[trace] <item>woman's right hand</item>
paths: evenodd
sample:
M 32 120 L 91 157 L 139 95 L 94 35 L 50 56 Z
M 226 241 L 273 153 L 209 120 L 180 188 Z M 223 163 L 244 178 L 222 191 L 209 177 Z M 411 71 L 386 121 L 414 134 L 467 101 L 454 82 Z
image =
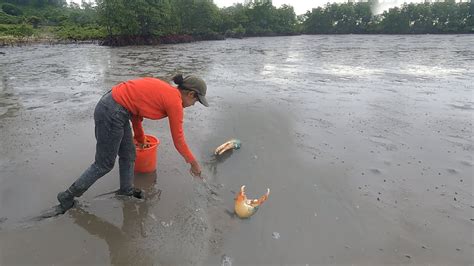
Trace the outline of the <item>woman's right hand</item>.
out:
M 143 140 L 143 142 L 138 141 L 140 140 L 134 139 L 134 141 L 136 146 L 140 149 L 144 149 L 149 147 L 150 145 L 149 146 L 149 141 L 147 137 L 145 136 Z
M 190 163 L 191 165 L 190 172 L 192 176 L 201 178 L 202 180 L 201 172 L 201 168 L 198 162 L 196 161 L 194 161 Z

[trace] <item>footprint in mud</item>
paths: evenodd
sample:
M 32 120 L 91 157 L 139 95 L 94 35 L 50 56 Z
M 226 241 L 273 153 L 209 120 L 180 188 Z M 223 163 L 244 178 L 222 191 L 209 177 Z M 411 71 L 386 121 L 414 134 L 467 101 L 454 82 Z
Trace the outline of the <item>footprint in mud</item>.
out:
M 390 89 L 385 89 L 385 91 L 387 91 L 395 93 L 399 93 L 399 91 L 395 89 L 389 88 Z
M 420 91 L 417 93 L 427 95 L 435 95 L 436 93 L 437 92 L 429 91 Z
M 378 169 L 370 169 L 370 172 L 374 174 L 378 174 L 376 175 L 381 174 L 381 171 Z
M 52 218 L 61 215 L 65 213 L 59 204 L 50 208 L 44 210 L 40 212 L 40 214 L 36 216 L 26 218 L 24 221 L 25 222 L 37 222 L 41 221 L 45 219 Z M 73 208 L 77 207 L 79 205 L 77 201 L 76 200 Z
M 346 94 L 352 95 L 356 95 L 361 94 L 357 91 L 344 91 L 341 93 Z
M 459 173 L 456 169 L 448 168 L 450 169 L 446 169 L 449 174 L 458 174 Z
M 315 90 L 311 90 L 311 92 L 323 94 L 327 94 L 329 92 L 325 91 L 314 89 Z M 327 81 L 323 81 L 321 82 L 325 82 Z

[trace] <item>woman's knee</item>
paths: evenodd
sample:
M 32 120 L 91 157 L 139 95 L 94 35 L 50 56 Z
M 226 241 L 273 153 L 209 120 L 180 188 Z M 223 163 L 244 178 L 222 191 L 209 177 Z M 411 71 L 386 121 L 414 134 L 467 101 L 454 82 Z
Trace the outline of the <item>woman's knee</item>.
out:
M 119 162 L 123 163 L 126 162 L 135 162 L 136 158 L 136 156 L 134 155 L 129 155 L 127 156 L 119 156 Z
M 96 160 L 95 164 L 98 172 L 102 175 L 104 175 L 111 171 L 113 169 L 115 162 L 116 161 L 107 161 L 97 162 Z

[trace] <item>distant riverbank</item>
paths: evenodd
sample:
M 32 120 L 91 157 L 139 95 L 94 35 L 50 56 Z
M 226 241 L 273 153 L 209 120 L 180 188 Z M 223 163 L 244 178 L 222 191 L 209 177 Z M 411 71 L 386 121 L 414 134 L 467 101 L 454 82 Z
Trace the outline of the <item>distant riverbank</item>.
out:
M 207 40 L 223 40 L 226 38 L 222 35 L 210 36 L 176 35 L 171 35 L 159 37 L 149 36 L 120 36 L 103 38 L 93 39 L 62 38 L 41 34 L 36 36 L 30 36 L 26 37 L 20 36 L 0 36 L 0 46 L 18 46 L 34 44 L 91 44 L 91 43 L 100 45 L 109 46 L 147 45 L 170 44 L 185 43 Z
M 266 37 L 291 36 L 300 35 L 345 35 L 343 34 L 286 34 L 288 35 L 278 34 L 254 35 L 235 37 L 225 37 L 227 36 L 217 34 L 213 35 L 196 35 L 178 34 L 159 37 L 151 36 L 146 37 L 142 36 L 119 36 L 103 38 L 91 39 L 61 38 L 45 34 L 26 37 L 10 36 L 0 36 L 0 47 L 11 46 L 18 46 L 40 44 L 46 44 L 50 45 L 59 44 L 95 44 L 103 46 L 110 46 L 114 47 L 123 46 L 146 45 L 172 44 L 187 43 L 210 40 L 241 39 L 245 38 Z M 348 35 L 426 35 L 467 35 L 472 33 L 457 34 L 449 33 L 430 34 L 426 33 L 424 34 L 345 34 Z
M 96 5 L 83 1 L 81 5 L 73 4 L 68 5 L 62 0 L 41 1 L 33 0 L 11 0 L 0 3 L 0 46 L 22 45 L 33 43 L 97 43 L 108 46 L 148 45 L 182 43 L 204 40 L 222 40 L 228 38 L 283 36 L 306 34 L 336 35 L 341 34 L 401 34 L 405 35 L 416 34 L 459 34 L 474 33 L 474 20 L 471 3 L 463 2 L 408 3 L 383 10 L 376 2 L 340 3 L 329 3 L 297 17 L 291 5 L 274 6 L 270 3 L 254 3 L 246 5 L 238 4 L 225 8 L 219 8 L 211 1 L 163 1 L 139 2 L 122 0 L 112 1 L 98 1 Z

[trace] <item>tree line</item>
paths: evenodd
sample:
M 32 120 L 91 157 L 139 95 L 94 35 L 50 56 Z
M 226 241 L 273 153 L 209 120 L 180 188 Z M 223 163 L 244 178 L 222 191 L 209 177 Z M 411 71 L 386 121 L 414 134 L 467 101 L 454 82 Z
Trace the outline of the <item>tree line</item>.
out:
M 471 3 L 464 2 L 456 3 L 451 0 L 444 2 L 409 4 L 405 3 L 400 7 L 394 7 L 389 9 L 378 15 L 373 15 L 373 9 L 377 6 L 377 1 L 372 1 L 359 3 L 333 4 L 329 4 L 324 7 L 317 8 L 305 14 L 303 20 L 303 32 L 309 34 L 344 34 L 351 33 L 374 34 L 419 34 L 428 33 L 432 34 L 443 33 L 474 33 L 474 9 Z
M 197 39 L 222 39 L 227 37 L 240 38 L 248 36 L 266 36 L 304 34 L 408 34 L 439 33 L 474 33 L 473 3 L 449 1 L 444 2 L 407 4 L 389 9 L 380 14 L 373 14 L 377 4 L 377 0 L 353 3 L 329 3 L 323 7 L 314 8 L 297 17 L 292 6 L 284 5 L 277 7 L 270 4 L 253 3 L 248 5 L 238 4 L 224 8 L 219 8 L 210 0 L 97 0 L 92 4 L 83 0 L 81 5 L 73 3 L 68 5 L 66 0 L 0 0 L 0 36 L 30 34 L 47 30 L 59 38 L 79 40 L 90 39 L 103 39 L 114 40 L 109 44 L 148 43 L 166 40 L 170 42 L 190 41 Z

